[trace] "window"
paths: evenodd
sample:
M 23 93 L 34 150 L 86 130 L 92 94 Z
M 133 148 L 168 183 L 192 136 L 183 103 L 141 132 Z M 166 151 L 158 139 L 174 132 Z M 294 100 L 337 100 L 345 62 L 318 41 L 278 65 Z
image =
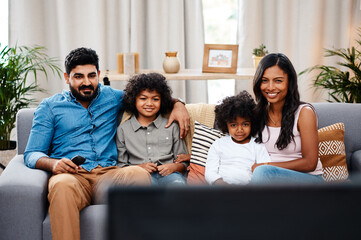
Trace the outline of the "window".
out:
M 0 2 L 0 40 L 1 48 L 2 48 L 7 45 L 8 45 L 8 5 L 8 0 L 3 0 L 1 1 Z
M 238 9 L 238 0 L 202 0 L 203 8 L 204 25 L 205 33 L 205 43 L 210 44 L 237 44 L 237 31 Z M 208 80 L 208 103 L 216 103 L 223 99 L 223 98 L 227 96 L 234 95 L 235 89 L 235 80 Z

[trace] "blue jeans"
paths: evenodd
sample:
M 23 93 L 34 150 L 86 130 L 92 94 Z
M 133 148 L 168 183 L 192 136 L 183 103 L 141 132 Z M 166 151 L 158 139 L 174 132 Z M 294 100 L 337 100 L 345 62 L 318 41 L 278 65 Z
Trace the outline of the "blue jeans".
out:
M 296 171 L 278 167 L 270 165 L 261 165 L 254 170 L 252 178 L 250 184 L 271 184 L 275 183 L 279 184 L 300 183 L 320 183 L 324 182 L 322 175 L 313 175 L 306 173 Z
M 165 176 L 164 177 L 159 174 L 159 172 L 155 172 L 151 173 L 151 181 L 153 186 L 162 185 L 182 185 L 186 184 L 186 181 L 182 174 L 178 172 L 175 172 L 169 175 Z

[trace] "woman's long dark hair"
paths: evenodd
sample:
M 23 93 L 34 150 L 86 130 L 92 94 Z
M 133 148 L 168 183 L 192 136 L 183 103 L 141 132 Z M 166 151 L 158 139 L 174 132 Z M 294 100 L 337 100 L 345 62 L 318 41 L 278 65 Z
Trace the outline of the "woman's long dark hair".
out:
M 257 135 L 256 142 L 261 143 L 262 141 L 262 132 L 266 126 L 269 118 L 268 111 L 268 102 L 261 92 L 260 88 L 264 71 L 270 67 L 277 65 L 288 75 L 288 88 L 284 106 L 282 110 L 281 131 L 276 143 L 277 148 L 281 150 L 287 147 L 290 142 L 294 140 L 293 129 L 295 118 L 295 114 L 300 104 L 302 104 L 298 90 L 297 79 L 297 74 L 290 60 L 283 53 L 272 53 L 265 56 L 260 62 L 256 71 L 253 82 L 253 90 L 255 95 L 256 101 L 255 113 L 257 121 L 256 126 L 256 131 Z

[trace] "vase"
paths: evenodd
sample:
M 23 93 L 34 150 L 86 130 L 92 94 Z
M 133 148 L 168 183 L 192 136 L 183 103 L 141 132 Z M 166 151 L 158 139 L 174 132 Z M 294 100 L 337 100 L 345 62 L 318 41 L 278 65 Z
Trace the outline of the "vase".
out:
M 257 68 L 259 63 L 263 57 L 255 56 L 253 54 L 252 59 L 253 57 L 253 63 L 256 70 Z
M 177 56 L 177 52 L 166 52 L 165 54 L 166 56 L 163 62 L 163 68 L 165 73 L 178 73 L 180 68 L 180 62 Z

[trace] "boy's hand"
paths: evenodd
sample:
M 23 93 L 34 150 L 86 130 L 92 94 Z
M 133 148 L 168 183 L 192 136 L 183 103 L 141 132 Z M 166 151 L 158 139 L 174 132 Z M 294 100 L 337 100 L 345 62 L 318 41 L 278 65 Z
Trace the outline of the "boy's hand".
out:
M 173 107 L 173 109 L 169 117 L 169 119 L 167 125 L 165 126 L 166 128 L 169 127 L 174 120 L 178 122 L 180 129 L 180 138 L 184 138 L 187 134 L 190 128 L 190 117 L 188 112 L 183 103 L 177 102 L 176 102 Z
M 177 154 L 177 159 L 174 160 L 174 162 L 178 163 L 186 161 L 190 161 L 191 157 L 191 154 L 179 154 L 178 156 Z
M 184 165 L 183 164 L 175 163 L 168 163 L 166 164 L 160 165 L 157 167 L 158 169 L 159 174 L 164 177 L 169 175 L 176 171 L 177 171 L 181 172 L 181 168 L 184 169 Z
M 138 165 L 138 166 L 143 168 L 150 173 L 154 173 L 152 172 L 157 171 L 157 165 L 153 163 L 145 163 Z

